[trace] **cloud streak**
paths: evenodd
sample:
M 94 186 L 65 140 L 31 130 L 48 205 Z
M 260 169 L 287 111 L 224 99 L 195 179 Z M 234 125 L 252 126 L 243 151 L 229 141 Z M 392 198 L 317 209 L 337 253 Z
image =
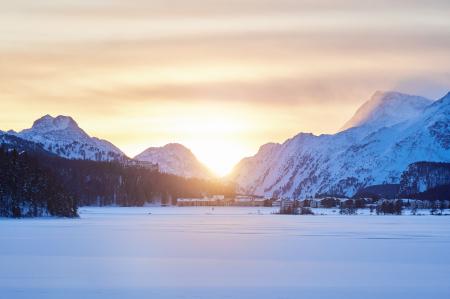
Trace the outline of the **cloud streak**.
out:
M 194 152 L 201 152 L 201 141 L 220 142 L 233 145 L 241 151 L 229 161 L 252 153 L 265 141 L 280 141 L 300 131 L 335 132 L 356 108 L 376 90 L 396 89 L 431 97 L 445 93 L 450 85 L 450 22 L 448 1 L 343 1 L 243 0 L 130 1 L 6 1 L 0 0 L 0 110 L 12 112 L 0 118 L 0 127 L 19 129 L 28 126 L 32 119 L 46 113 L 74 115 L 92 134 L 109 139 L 133 154 L 147 146 L 176 141 L 192 145 Z M 220 129 L 220 136 L 213 136 L 206 129 L 202 131 L 201 119 Z M 182 131 L 190 123 L 198 131 L 197 136 Z M 192 113 L 188 118 L 183 111 Z M 229 131 L 224 124 L 230 122 Z

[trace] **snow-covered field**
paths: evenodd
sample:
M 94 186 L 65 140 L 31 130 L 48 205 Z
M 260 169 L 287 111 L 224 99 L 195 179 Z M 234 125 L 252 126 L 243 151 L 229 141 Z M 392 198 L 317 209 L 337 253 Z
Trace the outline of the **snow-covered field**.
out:
M 123 208 L 89 208 L 80 208 L 81 219 L 0 219 L 0 298 L 156 298 L 253 299 L 278 298 L 450 298 L 450 217 L 438 216 L 305 216 L 271 215 L 275 208 L 179 208 L 175 207 Z

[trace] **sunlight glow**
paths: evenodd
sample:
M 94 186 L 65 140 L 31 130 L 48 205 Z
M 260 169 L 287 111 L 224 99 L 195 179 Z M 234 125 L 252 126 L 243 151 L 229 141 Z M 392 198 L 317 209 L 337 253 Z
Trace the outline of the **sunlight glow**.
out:
M 200 161 L 219 175 L 227 174 L 240 159 L 255 154 L 260 146 L 268 142 L 282 142 L 300 132 L 335 133 L 351 116 L 355 110 L 377 90 L 393 90 L 435 98 L 447 92 L 450 81 L 448 1 L 382 1 L 376 5 L 368 1 L 260 1 L 256 0 L 222 1 L 178 1 L 176 6 L 163 1 L 35 1 L 29 0 L 11 1 L 1 0 L 0 23 L 4 29 L 0 38 L 0 110 L 5 112 L 0 119 L 0 130 L 20 130 L 31 127 L 32 121 L 46 114 L 72 116 L 89 135 L 110 141 L 132 158 L 149 147 L 163 146 L 168 143 L 179 143 L 190 149 Z
M 231 143 L 224 140 L 219 140 L 209 141 L 205 140 L 205 141 L 196 142 L 196 144 L 192 144 L 191 148 L 194 154 L 198 157 L 199 161 L 206 165 L 215 175 L 222 177 L 230 173 L 232 169 L 239 161 L 242 157 L 242 153 L 246 152 L 246 148 L 238 143 Z

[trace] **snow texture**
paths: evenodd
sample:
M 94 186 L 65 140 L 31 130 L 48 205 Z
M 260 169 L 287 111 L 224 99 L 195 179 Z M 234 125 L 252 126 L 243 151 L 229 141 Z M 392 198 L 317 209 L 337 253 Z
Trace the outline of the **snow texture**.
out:
M 432 103 L 432 101 L 423 97 L 406 95 L 398 92 L 387 92 L 377 91 L 371 98 L 360 107 L 352 118 L 342 127 L 341 131 L 343 131 L 353 127 L 366 126 L 370 126 L 374 129 L 384 127 L 391 126 L 397 123 L 416 117 L 428 106 Z
M 121 160 L 125 158 L 125 154 L 119 149 L 108 141 L 89 136 L 86 132 L 82 130 L 74 120 L 68 116 L 61 116 L 54 117 L 46 115 L 34 122 L 32 128 L 26 129 L 19 132 L 8 131 L 8 134 L 14 135 L 23 139 L 34 142 L 41 145 L 46 150 L 64 158 L 75 159 L 83 159 L 101 161 Z
M 345 127 L 351 128 L 333 135 L 315 135 L 307 133 L 301 133 L 281 144 L 270 144 L 263 146 L 255 156 L 243 159 L 235 168 L 230 178 L 237 183 L 241 192 L 269 197 L 296 198 L 300 199 L 326 194 L 341 196 L 353 196 L 360 188 L 381 184 L 398 184 L 402 173 L 412 163 L 420 161 L 443 162 L 450 162 L 450 94 L 435 102 L 419 97 L 393 92 L 377 92 L 369 102 L 363 105 Z
M 450 298 L 450 262 L 448 258 L 450 239 L 450 217 L 426 216 L 304 216 L 270 215 L 274 208 L 233 208 L 229 207 L 203 208 L 80 208 L 81 219 L 42 218 L 38 219 L 0 219 L 0 298 L 60 298 L 73 299 L 158 298 L 243 299 L 354 298 L 379 299 Z
M 206 179 L 212 178 L 212 174 L 202 163 L 198 161 L 194 154 L 187 148 L 180 144 L 173 143 L 160 147 L 150 147 L 135 157 L 133 159 L 140 161 L 150 162 L 158 165 L 160 171 L 185 177 L 192 177 Z

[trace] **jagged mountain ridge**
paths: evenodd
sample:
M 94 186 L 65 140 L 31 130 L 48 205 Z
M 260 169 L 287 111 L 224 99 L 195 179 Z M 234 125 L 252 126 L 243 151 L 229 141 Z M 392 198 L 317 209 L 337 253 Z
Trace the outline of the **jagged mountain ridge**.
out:
M 382 100 L 379 92 L 373 96 L 381 104 L 379 110 L 384 110 L 382 114 L 373 106 L 371 115 L 381 115 L 381 119 L 387 115 L 394 115 L 404 110 L 409 111 L 407 120 L 402 117 L 384 122 L 372 117 L 367 118 L 356 126 L 332 135 L 317 135 L 301 133 L 280 145 L 271 145 L 269 152 L 264 145 L 255 156 L 243 159 L 235 168 L 231 177 L 239 186 L 241 192 L 267 196 L 298 198 L 312 197 L 321 194 L 330 194 L 344 196 L 352 196 L 360 189 L 367 186 L 381 184 L 398 184 L 402 173 L 409 164 L 420 161 L 450 162 L 450 98 L 449 94 L 435 102 L 420 97 L 386 91 Z M 405 99 L 406 106 L 413 105 L 412 109 L 399 106 L 401 96 Z M 398 103 L 394 105 L 385 105 L 392 98 Z M 424 107 L 424 102 L 431 103 Z
M 161 147 L 151 147 L 134 157 L 135 160 L 149 162 L 158 164 L 159 170 L 163 172 L 177 175 L 190 178 L 194 178 L 209 179 L 213 177 L 211 173 L 195 156 L 189 149 L 182 145 L 177 143 L 171 143 Z
M 49 115 L 45 115 L 34 122 L 31 128 L 22 130 L 21 132 L 8 131 L 8 135 L 13 135 L 22 139 L 37 143 L 42 146 L 42 148 L 59 156 L 71 159 L 82 159 L 100 161 L 104 161 L 121 160 L 126 159 L 126 155 L 119 149 L 108 141 L 89 136 L 86 132 L 82 130 L 74 120 L 68 116 L 61 116 L 53 117 Z
M 62 115 L 55 117 L 49 115 L 45 115 L 34 122 L 31 128 L 16 132 L 11 130 L 7 132 L 0 131 L 0 143 L 7 147 L 31 151 L 39 151 L 43 153 L 52 154 L 65 158 L 98 161 L 119 161 L 129 165 L 144 165 L 143 162 L 158 166 L 160 171 L 185 177 L 192 177 L 206 179 L 210 179 L 214 177 L 209 170 L 202 164 L 197 159 L 192 152 L 181 144 L 169 144 L 163 147 L 151 147 L 139 155 L 134 160 L 129 158 L 118 148 L 108 141 L 89 136 L 71 117 Z

